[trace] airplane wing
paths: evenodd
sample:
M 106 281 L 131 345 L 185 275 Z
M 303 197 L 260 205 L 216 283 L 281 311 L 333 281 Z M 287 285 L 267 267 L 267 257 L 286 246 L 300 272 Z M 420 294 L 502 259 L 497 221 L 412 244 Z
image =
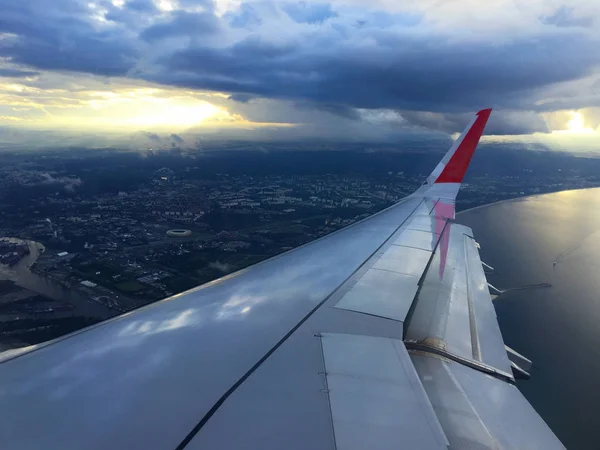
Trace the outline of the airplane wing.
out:
M 454 222 L 454 203 L 461 181 L 492 110 L 482 110 L 476 116 L 423 185 L 411 196 L 361 222 L 231 275 L 56 340 L 5 355 L 0 366 L 0 441 L 3 449 L 243 449 L 560 449 L 564 447 L 514 385 L 514 359 L 507 356 L 472 230 Z

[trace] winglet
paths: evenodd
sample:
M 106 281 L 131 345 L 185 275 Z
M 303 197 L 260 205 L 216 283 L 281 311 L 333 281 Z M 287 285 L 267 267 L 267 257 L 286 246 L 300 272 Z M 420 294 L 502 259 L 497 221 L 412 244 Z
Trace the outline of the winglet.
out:
M 428 184 L 439 183 L 461 183 L 491 113 L 492 109 L 485 109 L 478 112 L 475 118 L 463 132 L 427 180 Z

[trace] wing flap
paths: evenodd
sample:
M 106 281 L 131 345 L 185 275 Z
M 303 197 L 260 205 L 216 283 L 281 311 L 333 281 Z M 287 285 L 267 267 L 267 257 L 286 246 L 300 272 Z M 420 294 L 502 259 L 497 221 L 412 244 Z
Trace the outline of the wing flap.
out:
M 427 397 L 405 347 L 401 340 L 369 336 L 326 333 L 321 337 L 322 342 L 327 382 L 336 446 L 337 450 L 411 448 L 445 450 L 448 442 Z
M 420 277 L 423 273 L 428 262 L 431 257 L 432 252 L 412 247 L 390 246 L 376 262 L 373 266 L 376 269 L 387 270 L 392 272 Z
M 385 270 L 381 270 L 372 268 L 367 271 L 358 281 L 341 299 L 334 307 L 391 319 L 403 322 L 417 291 L 419 278 L 418 276 L 402 274 Z
M 400 321 L 404 321 L 413 302 L 419 287 L 419 283 L 431 258 L 440 238 L 439 232 L 446 224 L 446 220 L 435 216 L 435 201 L 426 197 L 415 211 L 381 249 L 366 264 L 369 269 L 348 280 L 346 284 L 349 288 L 335 307 Z M 429 210 L 430 214 L 416 213 Z
M 468 293 L 472 301 L 478 347 L 477 359 L 487 365 L 491 366 L 508 373 L 512 372 L 510 363 L 499 326 L 495 309 L 493 305 L 482 264 L 476 244 L 472 238 L 465 236 L 465 255 L 469 286 Z
M 513 450 L 529 449 L 548 450 L 564 450 L 565 448 L 515 386 L 455 362 L 417 352 L 411 352 L 410 356 L 450 444 L 450 449 Z

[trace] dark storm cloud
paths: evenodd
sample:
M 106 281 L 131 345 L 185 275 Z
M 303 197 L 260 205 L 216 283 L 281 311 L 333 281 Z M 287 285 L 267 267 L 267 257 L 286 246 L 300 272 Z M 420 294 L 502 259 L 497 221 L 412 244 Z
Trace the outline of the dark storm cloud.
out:
M 10 57 L 16 63 L 32 66 L 39 69 L 56 70 L 65 70 L 89 73 L 99 75 L 115 76 L 124 75 L 133 67 L 135 54 L 130 49 L 117 44 L 108 46 L 94 38 L 82 37 L 78 39 L 77 47 L 65 48 L 59 48 L 58 43 L 49 41 L 41 41 L 31 44 L 18 44 L 9 49 L 0 49 L 0 56 Z
M 304 102 L 296 101 L 294 104 L 297 109 L 304 110 L 317 110 L 326 112 L 343 118 L 356 120 L 360 118 L 359 112 L 354 108 L 345 105 L 337 104 L 333 104 L 309 102 Z
M 194 46 L 176 52 L 161 60 L 157 72 L 148 76 L 156 81 L 194 87 L 286 99 L 302 99 L 361 108 L 394 108 L 445 111 L 471 111 L 483 106 L 526 107 L 532 105 L 531 91 L 553 83 L 583 77 L 596 63 L 595 45 L 575 32 L 571 32 L 536 40 L 516 40 L 502 45 L 490 44 L 455 44 L 430 38 L 401 39 L 391 34 L 378 34 L 378 45 L 369 48 L 336 46 L 334 36 L 328 36 L 331 47 L 323 49 L 316 43 L 311 47 L 298 41 L 272 42 L 252 36 L 225 48 Z
M 37 69 L 60 70 L 68 70 L 103 75 L 123 75 L 132 68 L 138 57 L 135 45 L 125 30 L 116 29 L 111 32 L 99 29 L 89 16 L 84 4 L 77 2 L 62 0 L 45 3 L 43 8 L 31 2 L 0 0 L 0 33 L 9 33 L 16 36 L 0 43 L 0 57 L 9 58 L 12 63 L 27 65 Z

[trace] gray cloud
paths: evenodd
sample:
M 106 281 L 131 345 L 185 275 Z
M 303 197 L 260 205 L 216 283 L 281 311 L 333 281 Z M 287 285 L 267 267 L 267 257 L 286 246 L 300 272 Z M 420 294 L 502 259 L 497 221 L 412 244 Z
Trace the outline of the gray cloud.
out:
M 316 110 L 323 111 L 343 118 L 355 120 L 361 118 L 360 113 L 356 109 L 346 105 L 340 104 L 321 103 L 315 102 L 306 102 L 296 101 L 294 104 L 297 109 L 312 111 L 316 109 Z
M 151 141 L 156 143 L 160 143 L 162 141 L 159 135 L 155 133 L 142 131 L 142 132 L 139 133 L 141 134 L 145 137 Z
M 215 269 L 223 273 L 227 273 L 231 271 L 232 267 L 232 266 L 226 263 L 223 263 L 219 261 L 215 261 L 208 264 L 209 269 L 210 268 Z
M 539 114 L 529 111 L 504 111 L 500 110 L 492 114 L 486 127 L 486 133 L 496 135 L 513 135 L 528 134 L 536 132 L 549 132 L 548 126 L 546 122 Z M 449 133 L 461 132 L 465 126 L 472 118 L 472 114 L 466 113 L 440 113 L 416 111 L 400 111 L 402 117 L 411 124 L 428 129 L 438 130 Z
M 263 22 L 257 10 L 250 5 L 245 3 L 240 6 L 240 10 L 236 13 L 227 13 L 225 17 L 232 28 L 244 28 L 247 30 L 254 30 L 258 29 Z
M 144 41 L 152 42 L 173 37 L 198 36 L 210 35 L 219 31 L 220 27 L 220 22 L 214 14 L 210 13 L 188 13 L 184 11 L 179 11 L 174 13 L 166 20 L 162 21 L 147 28 L 141 32 L 140 36 Z
M 584 27 L 589 27 L 593 25 L 593 19 L 590 17 L 576 17 L 574 14 L 574 7 L 561 6 L 550 15 L 541 17 L 541 21 L 546 24 L 555 25 L 559 27 L 579 26 Z
M 338 16 L 332 9 L 331 4 L 323 3 L 308 3 L 305 1 L 300 1 L 281 5 L 283 10 L 297 23 L 307 23 L 311 24 L 318 23 L 323 23 L 325 20 Z
M 129 10 L 133 10 L 139 12 L 152 13 L 156 13 L 157 9 L 155 3 L 151 0 L 128 0 L 124 5 L 124 9 Z
M 248 94 L 239 94 L 235 93 L 237 94 L 232 94 L 229 98 L 234 101 L 242 103 L 247 103 L 252 100 L 256 98 L 254 95 Z
M 10 176 L 11 180 L 22 186 L 51 185 L 61 186 L 66 192 L 73 192 L 80 186 L 84 183 L 79 177 L 63 176 L 57 176 L 48 172 L 28 170 L 14 171 Z
M 124 75 L 132 68 L 139 56 L 135 41 L 126 29 L 116 28 L 110 31 L 99 29 L 83 3 L 61 0 L 45 3 L 43 9 L 30 2 L 14 2 L 10 0 L 0 0 L 0 8 L 2 15 L 0 22 L 0 32 L 9 33 L 17 37 L 0 42 L 0 57 L 8 58 L 14 63 L 27 65 L 37 69 L 60 70 L 69 70 L 109 76 Z
M 185 144 L 185 140 L 178 135 L 173 133 L 173 134 L 170 135 L 170 137 L 173 142 L 174 143 L 179 145 L 184 144 Z
M 0 68 L 0 77 L 18 77 L 16 78 L 29 77 L 39 75 L 39 72 L 27 70 L 23 70 L 11 68 Z
M 113 4 L 111 0 L 101 0 L 96 3 L 107 11 L 104 15 L 106 20 L 114 24 L 122 25 L 132 29 L 137 29 L 144 24 L 147 26 L 153 16 L 159 14 L 159 11 L 152 0 L 139 0 L 127 1 L 122 7 L 118 7 Z
M 65 190 L 69 192 L 74 192 L 76 188 L 82 184 L 82 180 L 78 177 L 55 177 L 48 173 L 40 173 L 42 180 L 41 184 L 53 184 L 62 185 Z

